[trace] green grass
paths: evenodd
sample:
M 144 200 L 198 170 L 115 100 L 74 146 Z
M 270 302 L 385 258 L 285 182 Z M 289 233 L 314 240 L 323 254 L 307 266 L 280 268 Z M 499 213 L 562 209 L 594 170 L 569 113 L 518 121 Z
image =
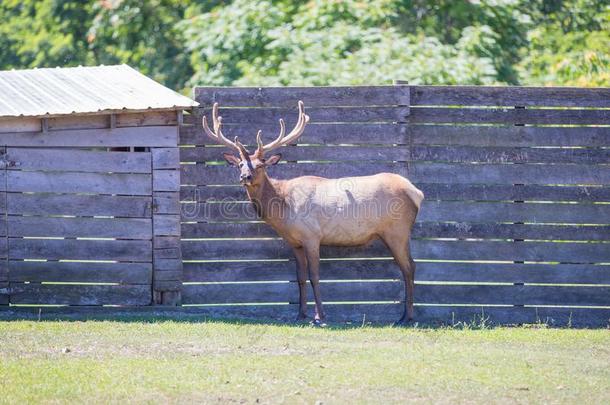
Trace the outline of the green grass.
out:
M 610 403 L 610 332 L 606 330 L 549 329 L 544 327 L 486 328 L 333 328 L 319 329 L 307 327 L 240 323 L 159 321 L 150 322 L 133 321 L 67 321 L 18 321 L 0 322 L 0 403 L 142 403 L 227 402 L 346 403 L 402 403 L 406 400 L 438 403 L 473 402 L 512 403 Z

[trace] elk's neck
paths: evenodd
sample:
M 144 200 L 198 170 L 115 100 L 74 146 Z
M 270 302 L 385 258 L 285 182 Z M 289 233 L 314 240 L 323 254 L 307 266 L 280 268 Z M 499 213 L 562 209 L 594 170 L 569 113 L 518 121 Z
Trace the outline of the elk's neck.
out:
M 265 174 L 262 182 L 255 186 L 246 186 L 246 190 L 248 195 L 249 200 L 253 203 L 258 215 L 266 222 L 274 225 L 279 222 L 283 215 L 286 204 L 283 193 L 283 181 L 270 178 Z

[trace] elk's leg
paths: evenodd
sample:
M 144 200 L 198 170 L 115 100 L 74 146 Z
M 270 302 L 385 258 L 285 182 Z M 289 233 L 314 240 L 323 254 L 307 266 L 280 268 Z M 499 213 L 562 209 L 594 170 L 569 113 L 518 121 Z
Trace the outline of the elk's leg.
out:
M 314 321 L 317 323 L 325 319 L 325 315 L 323 310 L 321 296 L 319 283 L 320 279 L 319 272 L 319 244 L 314 246 L 304 246 L 309 270 L 309 278 L 313 291 L 315 302 L 315 310 Z
M 391 239 L 393 238 L 382 238 L 390 250 L 401 271 L 403 276 L 406 302 L 404 311 L 402 316 L 398 323 L 403 323 L 413 319 L 413 299 L 414 285 L 415 263 L 410 254 L 409 241 L 405 242 L 403 238 Z
M 294 253 L 296 260 L 296 265 L 297 279 L 299 287 L 299 311 L 297 317 L 297 321 L 302 320 L 307 318 L 307 278 L 308 274 L 307 265 L 307 259 L 303 248 L 294 248 Z

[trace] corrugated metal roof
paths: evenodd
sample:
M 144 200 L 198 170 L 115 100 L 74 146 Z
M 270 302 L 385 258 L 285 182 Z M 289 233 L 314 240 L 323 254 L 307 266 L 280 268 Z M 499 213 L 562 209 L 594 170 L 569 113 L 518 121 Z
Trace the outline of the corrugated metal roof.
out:
M 73 114 L 85 114 L 115 111 L 177 109 L 187 108 L 198 105 L 198 103 L 167 88 L 126 65 L 81 67 L 67 68 L 44 68 L 24 70 L 0 71 L 0 117 L 40 117 Z

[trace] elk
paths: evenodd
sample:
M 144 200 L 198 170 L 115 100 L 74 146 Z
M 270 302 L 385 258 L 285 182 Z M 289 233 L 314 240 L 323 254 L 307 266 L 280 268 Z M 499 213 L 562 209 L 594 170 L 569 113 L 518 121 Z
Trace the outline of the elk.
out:
M 212 112 L 213 130 L 209 127 L 205 115 L 202 122 L 205 133 L 214 141 L 235 151 L 239 154 L 223 153 L 224 158 L 229 165 L 237 167 L 240 172 L 240 182 L 245 188 L 248 198 L 253 204 L 258 215 L 282 237 L 293 250 L 297 265 L 297 277 L 300 296 L 297 320 L 307 319 L 307 278 L 311 284 L 315 301 L 314 324 L 321 325 L 325 317 L 320 290 L 320 246 L 363 246 L 376 239 L 381 239 L 389 249 L 402 273 L 406 297 L 404 312 L 398 323 L 405 323 L 413 319 L 413 299 L 415 264 L 410 253 L 410 235 L 424 197 L 423 193 L 404 177 L 391 173 L 380 173 L 375 175 L 332 179 L 313 176 L 304 176 L 286 180 L 277 180 L 268 176 L 266 169 L 280 161 L 281 153 L 265 157 L 267 153 L 277 148 L 294 143 L 303 133 L 310 117 L 305 114 L 303 101 L 298 101 L 298 120 L 293 130 L 286 135 L 284 119 L 279 119 L 280 131 L 275 141 L 263 145 L 260 129 L 256 135 L 257 149 L 251 154 L 236 136 L 232 142 L 222 134 L 222 117 L 218 116 L 218 103 L 214 103 Z

